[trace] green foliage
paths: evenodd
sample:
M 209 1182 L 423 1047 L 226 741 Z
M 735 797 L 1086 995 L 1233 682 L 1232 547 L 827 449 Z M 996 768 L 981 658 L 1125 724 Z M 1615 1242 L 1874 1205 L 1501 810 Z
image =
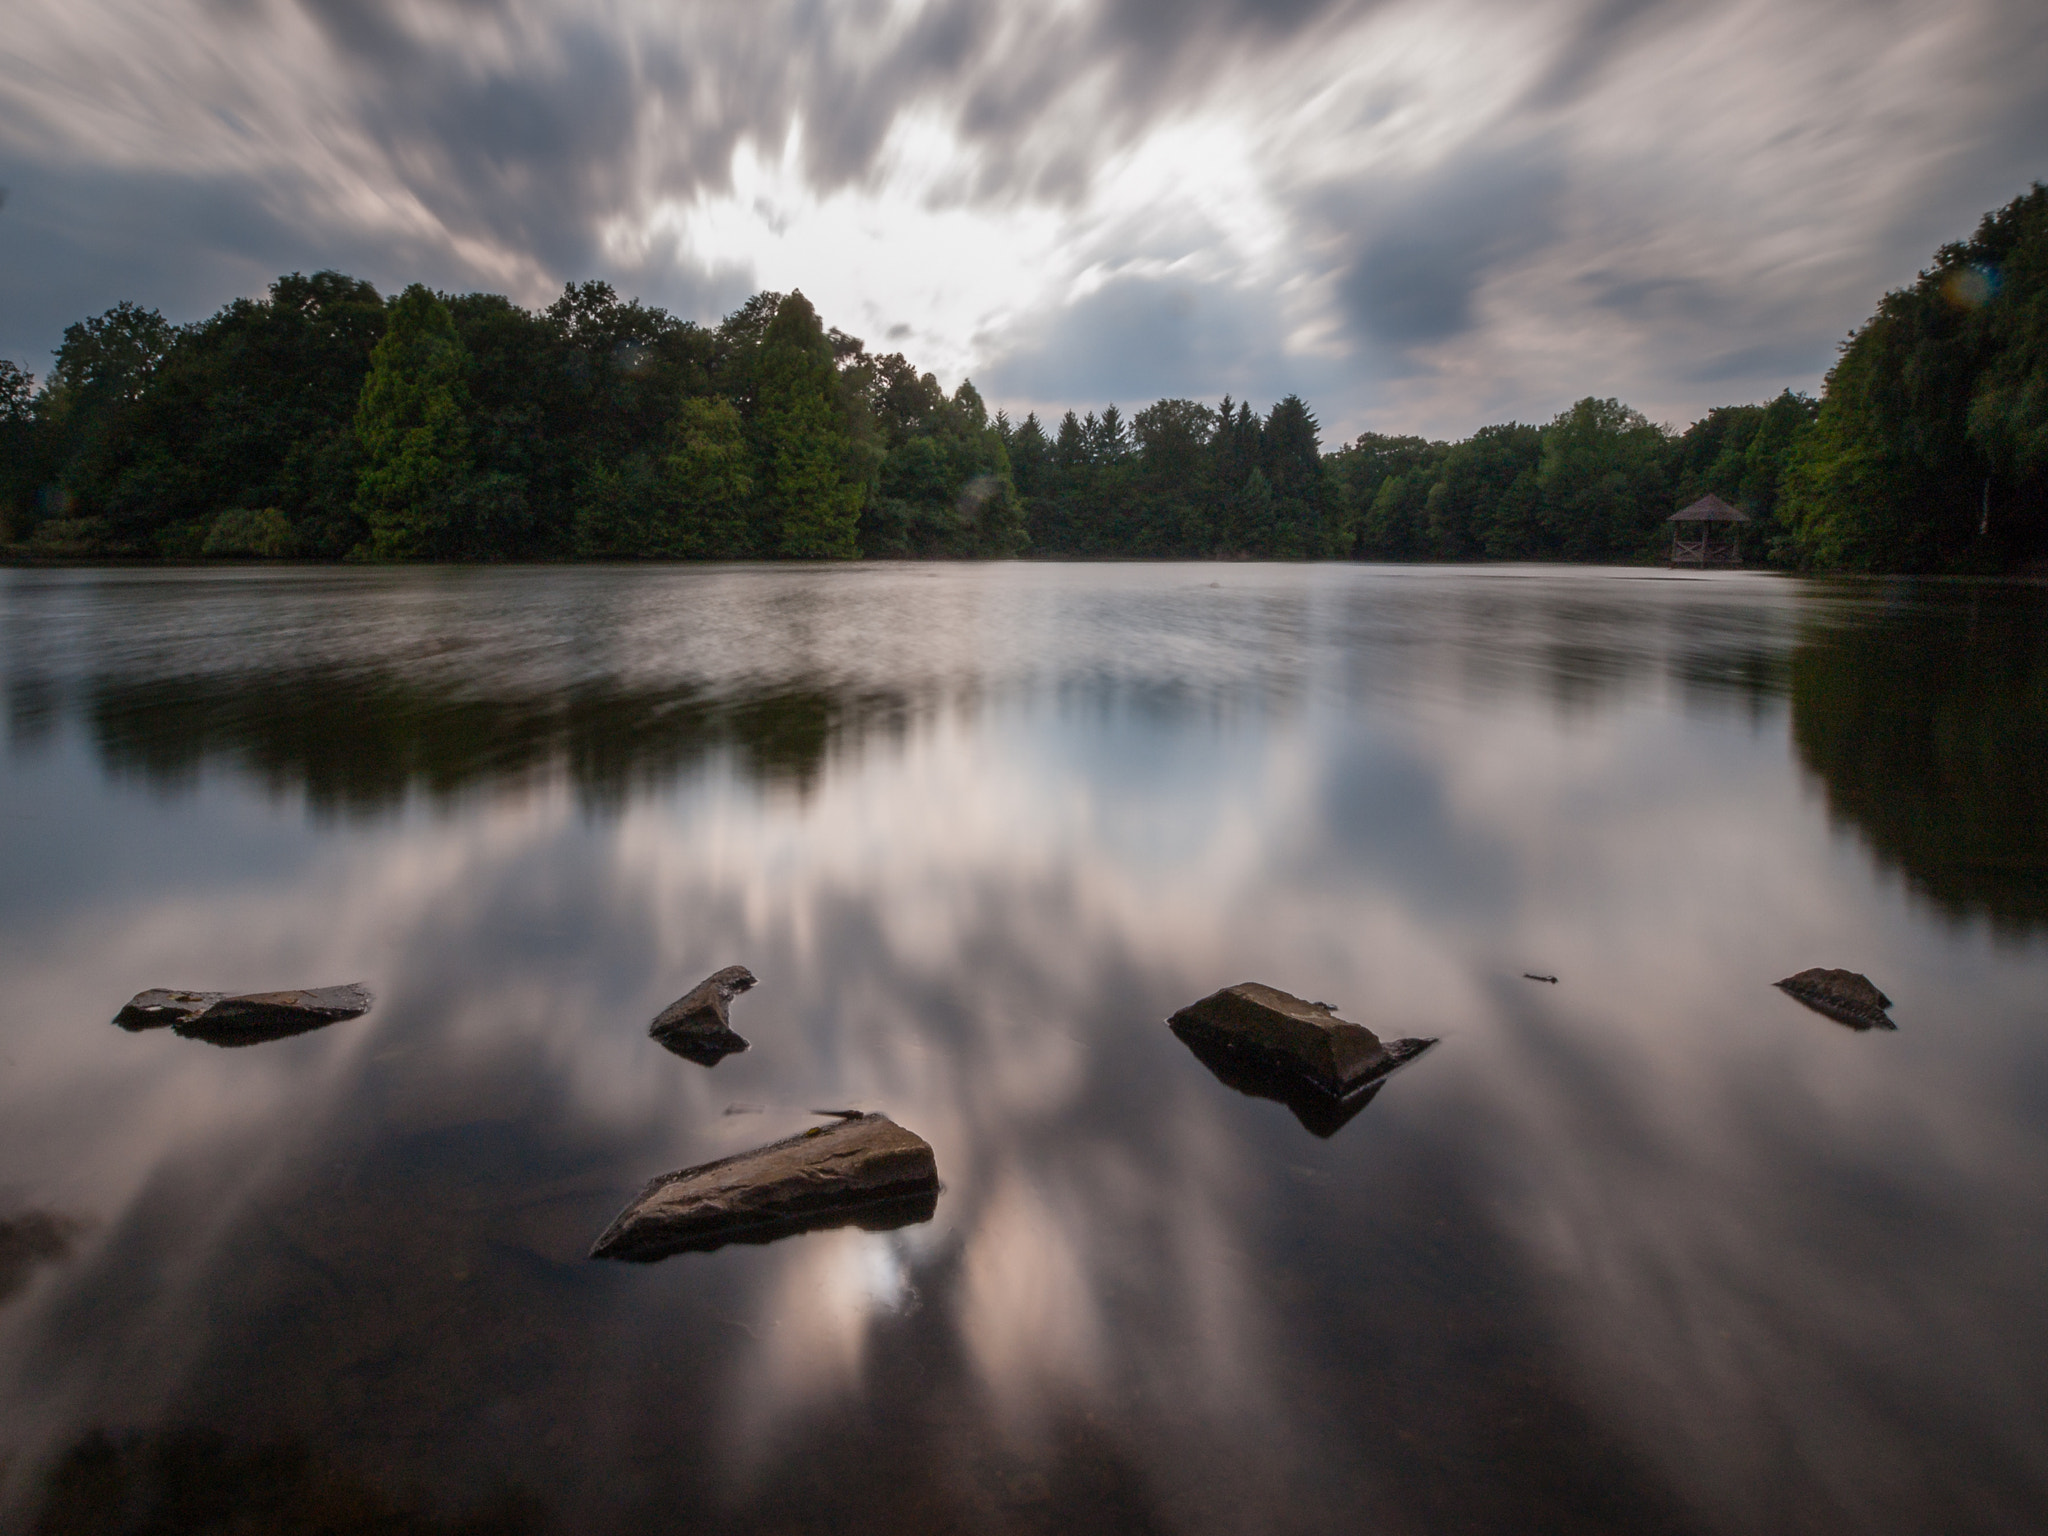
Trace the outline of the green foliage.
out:
M 1718 407 L 1687 430 L 1675 443 L 1673 460 L 1674 500 L 1682 506 L 1711 493 L 1768 521 L 1777 509 L 1792 447 L 1811 426 L 1817 411 L 1817 401 L 1787 389 L 1768 404 Z
M 1136 413 L 1131 421 L 1138 466 L 1133 489 L 1139 504 L 1139 523 L 1150 546 L 1181 557 L 1201 557 L 1213 552 L 1218 541 L 1219 520 L 1213 459 L 1208 450 L 1217 417 L 1210 408 L 1190 399 L 1162 400 Z
M 1415 437 L 1366 433 L 1331 457 L 1330 478 L 1336 489 L 1339 511 L 1334 530 L 1335 553 L 1369 559 L 1416 559 L 1423 555 L 1422 532 L 1416 520 L 1426 506 L 1427 493 L 1448 446 Z
M 777 553 L 791 559 L 849 559 L 858 556 L 859 515 L 866 492 L 837 386 L 833 349 L 813 308 L 799 291 L 782 300 L 762 335 L 753 370 L 756 399 L 754 426 Z
M 478 475 L 471 454 L 467 418 L 466 355 L 447 304 L 417 283 L 392 302 L 386 331 L 375 347 L 355 417 L 356 434 L 363 451 L 356 506 L 369 525 L 370 537 L 357 553 L 369 559 L 486 558 L 505 547 L 493 524 L 518 521 L 519 488 L 509 475 Z
M 689 558 L 732 559 L 747 553 L 748 512 L 756 488 L 741 415 L 729 400 L 713 397 L 685 400 L 671 430 L 671 449 L 664 462 L 665 482 L 676 514 L 664 542 L 663 553 Z
M 1877 570 L 1931 570 L 1993 567 L 2048 554 L 2048 188 L 2039 186 L 1984 219 L 1972 240 L 1943 247 L 1912 287 L 1886 294 L 1871 319 L 1850 336 L 1829 375 L 1817 418 L 1790 451 L 1779 513 L 1795 558 L 1814 567 Z
M 1616 399 L 1584 398 L 1544 426 L 1498 423 L 1455 443 L 1367 433 L 1327 454 L 1307 402 L 1289 394 L 1262 417 L 1245 402 L 1177 399 L 1013 423 L 964 382 L 950 394 L 901 355 L 869 356 L 860 340 L 827 328 L 801 294 L 759 293 L 709 330 L 585 281 L 537 313 L 496 295 L 437 296 L 415 285 L 387 306 L 370 285 L 334 272 L 281 277 L 264 300 L 240 300 L 182 329 L 129 303 L 70 327 L 43 388 L 14 364 L 0 364 L 0 537 L 53 559 L 122 555 L 419 559 L 997 557 L 1029 552 L 1055 557 L 1648 560 L 1663 555 L 1670 512 L 1711 491 L 1763 523 L 1749 552 L 1811 567 L 1877 570 L 1990 568 L 2048 556 L 2048 190 L 2039 187 L 1992 215 L 1848 339 L 1818 402 L 1798 394 L 1712 410 L 1676 437 Z
M 949 399 L 931 374 L 918 375 L 898 353 L 868 362 L 859 384 L 878 432 L 879 459 L 876 485 L 860 516 L 860 551 L 868 556 L 994 558 L 1017 554 L 1027 539 L 1004 431 L 990 420 L 980 394 L 965 380 Z
M 198 552 L 209 558 L 285 558 L 295 553 L 295 536 L 290 523 L 280 508 L 254 509 L 239 508 L 224 510 L 212 521 Z
M 0 544 L 11 540 L 26 523 L 35 488 L 35 454 L 34 377 L 10 360 L 0 359 Z
M 1549 550 L 1568 560 L 1626 560 L 1660 552 L 1669 535 L 1662 523 L 1671 505 L 1666 465 L 1670 440 L 1664 430 L 1618 400 L 1586 397 L 1564 412 L 1543 430 L 1537 484 L 1542 494 L 1540 521 Z
M 753 491 L 750 458 L 739 411 L 726 399 L 710 397 L 684 400 L 670 428 L 666 455 L 632 454 L 620 464 L 593 463 L 579 489 L 575 531 L 576 552 L 584 557 L 732 559 L 748 550 L 748 511 Z

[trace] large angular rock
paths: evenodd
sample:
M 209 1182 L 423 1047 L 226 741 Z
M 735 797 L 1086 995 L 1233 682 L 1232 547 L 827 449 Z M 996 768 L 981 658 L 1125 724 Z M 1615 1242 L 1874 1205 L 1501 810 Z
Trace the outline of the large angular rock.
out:
M 714 973 L 660 1013 L 649 1027 L 650 1036 L 670 1050 L 709 1067 L 725 1056 L 749 1049 L 749 1042 L 730 1029 L 729 1006 L 733 998 L 757 985 L 756 978 L 745 966 L 733 965 Z
M 1873 1029 L 1894 1030 L 1896 1026 L 1886 1013 L 1892 1002 L 1864 975 L 1842 969 L 1811 968 L 1774 984 L 1810 1008 L 1861 1031 Z
M 232 994 L 152 989 L 137 994 L 115 1017 L 113 1023 L 132 1032 L 169 1025 L 179 1035 L 223 1046 L 247 1045 L 288 1037 L 366 1013 L 375 999 L 361 983 L 336 986 L 252 994 Z
M 657 1178 L 600 1234 L 590 1257 L 650 1260 L 685 1251 L 703 1251 L 737 1241 L 767 1241 L 796 1232 L 843 1224 L 895 1226 L 930 1216 L 939 1185 L 933 1151 L 927 1142 L 880 1114 L 849 1114 L 833 1126 L 817 1128 L 749 1152 Z
M 1384 1042 L 1363 1026 L 1341 1019 L 1328 1004 L 1310 1002 L 1263 984 L 1248 982 L 1223 989 L 1175 1013 L 1168 1023 L 1185 1042 L 1212 1052 L 1226 1052 L 1252 1066 L 1338 1101 L 1364 1092 L 1436 1042 L 1432 1039 L 1406 1039 Z

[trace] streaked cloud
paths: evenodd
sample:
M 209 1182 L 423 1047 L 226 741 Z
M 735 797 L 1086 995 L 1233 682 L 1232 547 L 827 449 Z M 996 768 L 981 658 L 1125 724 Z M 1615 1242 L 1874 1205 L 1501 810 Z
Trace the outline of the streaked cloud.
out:
M 21 0 L 0 66 L 0 351 L 40 370 L 64 323 L 128 297 L 190 319 L 286 270 L 338 265 L 391 288 L 414 278 L 544 302 L 564 280 L 593 275 L 707 321 L 755 287 L 804 287 L 832 321 L 1020 408 L 1302 391 L 1335 435 L 1369 427 L 1461 433 L 1489 418 L 1546 416 L 1584 392 L 1615 393 L 1673 420 L 1717 402 L 1816 384 L 1840 335 L 1932 252 L 2048 169 L 2048 20 L 2030 0 L 1669 3 L 1665 0 L 1334 0 L 976 4 L 963 0 L 793 0 L 743 7 L 625 0 Z

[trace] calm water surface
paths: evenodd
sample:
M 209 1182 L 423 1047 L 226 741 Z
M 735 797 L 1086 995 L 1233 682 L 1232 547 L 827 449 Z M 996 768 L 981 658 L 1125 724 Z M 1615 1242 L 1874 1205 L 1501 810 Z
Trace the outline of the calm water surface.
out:
M 0 628 L 7 706 L 0 830 L 0 1525 L 70 1531 L 184 1530 L 222 1509 L 334 1531 L 2015 1532 L 2048 1528 L 2048 614 L 2040 589 L 1537 569 L 1017 565 L 771 569 L 4 573 Z M 589 1242 L 648 1177 L 790 1134 L 816 1105 L 881 1109 L 934 1144 L 945 1188 L 931 1220 L 622 1265 L 585 1260 Z M 1245 978 L 1331 1002 L 1384 1035 L 1442 1039 L 1334 1130 L 1220 1081 L 1162 1025 L 1175 1007 Z M 379 998 L 369 1016 L 244 1050 L 108 1024 L 139 988 L 263 989 L 360 980 Z M 762 978 L 733 1014 L 754 1048 L 707 1071 L 648 1040 L 648 1019 L 710 970 L 736 962 Z M 1769 986 L 1813 965 L 1865 970 L 1896 1002 L 1897 1033 L 1854 1033 Z

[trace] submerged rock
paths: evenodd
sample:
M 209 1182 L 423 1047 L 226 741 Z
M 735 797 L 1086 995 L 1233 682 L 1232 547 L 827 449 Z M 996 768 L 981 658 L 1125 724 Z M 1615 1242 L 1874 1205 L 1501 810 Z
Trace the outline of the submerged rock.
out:
M 817 1128 L 755 1150 L 656 1178 L 602 1233 L 591 1250 L 591 1257 L 650 1261 L 678 1252 L 710 1250 L 730 1242 L 764 1242 L 803 1231 L 852 1224 L 885 1229 L 927 1219 L 935 1208 L 938 1180 L 933 1152 L 928 1143 L 880 1114 L 851 1114 L 831 1126 Z
M 1866 976 L 1843 969 L 1812 968 L 1774 984 L 1808 1007 L 1859 1030 L 1879 1029 L 1892 1030 L 1897 1027 L 1884 1011 L 1893 1004 Z
M 374 1002 L 371 993 L 361 984 L 250 994 L 232 994 L 152 989 L 137 994 L 112 1020 L 123 1029 L 136 1031 L 169 1025 L 179 1035 L 225 1046 L 254 1044 L 307 1032 L 367 1012 Z
M 1329 1100 L 1343 1101 L 1364 1092 L 1435 1043 L 1435 1039 L 1406 1039 L 1384 1042 L 1363 1026 L 1339 1018 L 1330 1004 L 1307 1001 L 1265 985 L 1248 982 L 1226 988 L 1173 1014 L 1168 1024 L 1189 1046 L 1230 1053 L 1249 1067 Z
M 744 966 L 733 965 L 714 973 L 659 1014 L 649 1027 L 650 1035 L 669 1050 L 710 1067 L 727 1055 L 749 1049 L 749 1042 L 729 1028 L 729 1005 L 733 998 L 757 985 L 756 977 Z

